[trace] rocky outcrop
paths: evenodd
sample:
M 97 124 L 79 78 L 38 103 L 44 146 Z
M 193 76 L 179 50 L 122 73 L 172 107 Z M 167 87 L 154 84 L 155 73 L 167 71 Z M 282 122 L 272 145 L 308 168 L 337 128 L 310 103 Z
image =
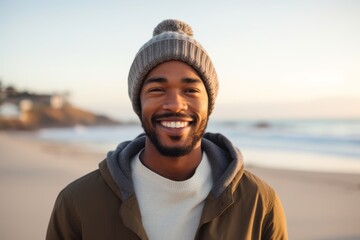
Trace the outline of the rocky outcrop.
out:
M 64 107 L 57 109 L 49 107 L 34 108 L 28 111 L 22 113 L 21 118 L 18 119 L 0 118 L 0 129 L 30 130 L 42 128 L 61 127 L 71 127 L 77 125 L 91 126 L 106 125 L 116 125 L 121 123 L 108 117 L 103 115 L 98 115 L 85 110 L 80 109 L 76 107 L 69 105 L 64 106 Z

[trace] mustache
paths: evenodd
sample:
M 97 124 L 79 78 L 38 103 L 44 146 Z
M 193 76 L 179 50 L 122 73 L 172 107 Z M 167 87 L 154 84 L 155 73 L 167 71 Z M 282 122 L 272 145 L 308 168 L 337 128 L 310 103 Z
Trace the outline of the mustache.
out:
M 157 119 L 166 118 L 172 118 L 170 117 L 179 118 L 190 118 L 193 120 L 191 121 L 196 121 L 196 117 L 194 116 L 183 113 L 173 113 L 169 112 L 167 113 L 157 114 L 152 117 L 152 121 L 153 123 L 157 121 L 159 120 Z

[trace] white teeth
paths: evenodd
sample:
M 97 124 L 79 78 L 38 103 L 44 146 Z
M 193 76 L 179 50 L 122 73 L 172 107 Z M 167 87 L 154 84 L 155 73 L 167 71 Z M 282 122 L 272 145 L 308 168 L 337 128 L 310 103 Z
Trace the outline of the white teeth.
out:
M 168 122 L 162 121 L 161 124 L 166 127 L 171 128 L 182 128 L 188 126 L 188 122 L 182 122 L 178 121 L 174 122 Z

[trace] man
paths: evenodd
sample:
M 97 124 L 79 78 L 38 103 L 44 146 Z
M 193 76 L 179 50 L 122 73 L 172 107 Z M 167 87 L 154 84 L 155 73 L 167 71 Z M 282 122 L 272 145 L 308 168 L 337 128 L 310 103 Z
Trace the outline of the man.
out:
M 206 51 L 192 36 L 191 27 L 183 22 L 175 20 L 165 20 L 156 27 L 152 38 L 138 52 L 131 67 L 128 79 L 128 89 L 133 108 L 139 117 L 145 132 L 134 140 L 121 143 L 115 151 L 109 153 L 107 159 L 99 164 L 99 169 L 77 180 L 66 187 L 59 195 L 56 201 L 47 232 L 47 239 L 186 239 L 287 239 L 285 218 L 280 201 L 273 189 L 257 177 L 245 170 L 240 152 L 228 139 L 220 134 L 204 133 L 218 90 L 218 81 L 214 67 Z

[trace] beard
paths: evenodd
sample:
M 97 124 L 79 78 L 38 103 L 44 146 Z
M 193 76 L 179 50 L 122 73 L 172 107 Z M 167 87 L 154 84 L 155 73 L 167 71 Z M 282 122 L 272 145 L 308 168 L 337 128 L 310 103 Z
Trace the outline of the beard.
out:
M 190 116 L 193 120 L 191 124 L 192 127 L 185 145 L 181 147 L 170 147 L 162 144 L 159 137 L 153 129 L 141 119 L 142 126 L 146 134 L 152 143 L 156 148 L 162 156 L 173 157 L 177 157 L 184 156 L 190 153 L 201 139 L 204 133 L 207 126 L 208 116 L 199 123 L 199 120 L 194 116 Z M 152 117 L 151 122 L 152 126 L 156 126 L 157 119 L 163 117 L 190 117 L 183 114 L 175 113 L 177 114 L 171 113 L 165 113 L 167 114 L 156 115 Z M 170 138 L 174 141 L 182 140 L 180 136 L 171 136 Z

